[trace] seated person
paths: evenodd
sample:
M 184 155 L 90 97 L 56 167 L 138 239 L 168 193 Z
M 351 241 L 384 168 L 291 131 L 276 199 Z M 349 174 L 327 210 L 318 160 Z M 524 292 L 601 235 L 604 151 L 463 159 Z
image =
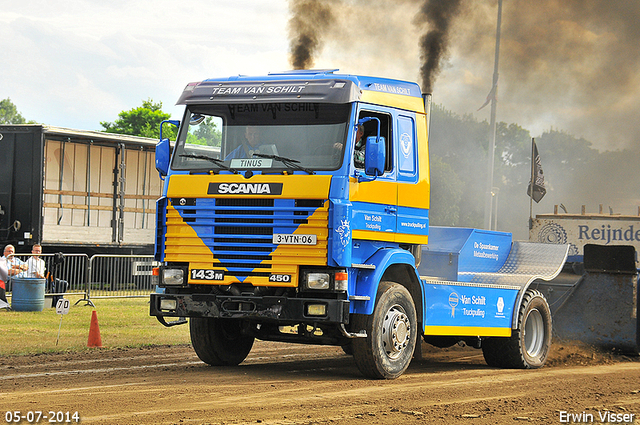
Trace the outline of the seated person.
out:
M 8 273 L 6 261 L 3 256 L 0 260 L 0 309 L 5 308 L 9 308 L 9 304 L 8 304 L 5 291 L 6 287 L 5 283 L 8 279 Z
M 245 133 L 246 142 L 244 142 L 225 157 L 225 160 L 237 159 L 252 158 L 254 153 L 271 153 L 269 152 L 260 152 L 260 148 L 262 144 L 260 140 L 261 133 L 259 128 L 254 126 L 246 126 Z
M 366 139 L 364 136 L 364 127 L 361 123 L 358 127 L 354 152 L 354 163 L 357 168 L 364 168 L 365 163 L 365 159 Z
M 28 268 L 25 262 L 16 257 L 15 256 L 15 247 L 9 244 L 5 246 L 3 259 L 5 259 L 7 267 L 9 277 L 13 277 L 20 278 L 25 277 L 24 273 Z
M 357 168 L 364 168 L 365 159 L 366 139 L 364 136 L 364 124 L 358 124 L 356 134 L 356 141 L 354 151 L 354 163 Z M 339 154 L 343 147 L 343 143 L 338 142 L 334 144 L 334 148 Z
M 26 264 L 29 267 L 25 273 L 25 277 L 30 278 L 37 278 L 41 279 L 45 278 L 45 262 L 39 256 L 42 252 L 42 247 L 38 244 L 34 244 L 32 247 L 32 256 L 27 259 Z

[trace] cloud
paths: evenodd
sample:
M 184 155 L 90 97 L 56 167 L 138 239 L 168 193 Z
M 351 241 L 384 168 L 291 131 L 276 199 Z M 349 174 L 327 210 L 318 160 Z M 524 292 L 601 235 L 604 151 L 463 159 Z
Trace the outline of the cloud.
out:
M 25 118 L 56 125 L 99 130 L 99 121 L 113 121 L 119 112 L 138 106 L 143 98 L 163 102 L 164 109 L 178 117 L 182 108 L 172 107 L 187 82 L 239 74 L 258 74 L 289 69 L 288 25 L 290 17 L 287 0 L 193 1 L 183 5 L 169 0 L 150 1 L 49 0 L 34 7 L 16 1 L 5 5 L 0 13 L 0 47 L 3 63 L 3 77 L 0 81 L 0 98 L 10 97 Z M 640 25 L 640 2 L 612 2 L 605 0 L 512 0 L 504 1 L 497 120 L 521 124 L 536 136 L 552 127 L 568 131 L 592 141 L 600 150 L 636 146 L 640 140 L 640 73 Z M 314 68 L 339 68 L 345 72 L 420 81 L 419 39 L 426 28 L 416 24 L 415 17 L 425 0 L 329 0 L 335 11 L 315 60 Z M 450 25 L 449 48 L 433 85 L 434 101 L 460 114 L 473 113 L 479 120 L 488 119 L 488 108 L 476 113 L 492 86 L 497 1 L 473 2 L 463 0 L 463 6 Z
M 257 1 L 241 0 L 233 3 L 196 1 L 184 6 L 171 1 L 105 2 L 78 0 L 70 2 L 51 0 L 34 9 L 15 3 L 3 8 L 0 17 L 0 48 L 3 52 L 4 74 L 0 86 L 0 98 L 10 97 L 25 118 L 52 125 L 86 129 L 101 129 L 99 121 L 113 121 L 119 112 L 139 106 L 147 98 L 163 102 L 163 109 L 180 118 L 183 110 L 173 106 L 186 83 L 210 77 L 251 73 L 259 74 L 287 69 L 286 34 L 286 4 L 282 1 Z

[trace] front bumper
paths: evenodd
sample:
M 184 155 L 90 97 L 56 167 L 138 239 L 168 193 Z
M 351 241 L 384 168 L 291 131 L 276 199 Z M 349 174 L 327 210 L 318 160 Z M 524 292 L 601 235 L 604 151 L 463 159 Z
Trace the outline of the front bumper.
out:
M 349 320 L 349 301 L 336 299 L 306 298 L 295 298 L 280 296 L 245 296 L 202 294 L 163 294 L 153 293 L 150 299 L 150 315 L 165 317 L 206 317 L 217 318 L 250 319 L 258 321 L 266 321 L 277 322 L 285 324 L 290 323 L 306 322 L 348 324 Z M 309 314 L 309 305 L 326 305 L 325 315 Z M 169 310 L 161 310 L 160 307 L 162 299 L 167 300 L 176 300 L 175 309 Z

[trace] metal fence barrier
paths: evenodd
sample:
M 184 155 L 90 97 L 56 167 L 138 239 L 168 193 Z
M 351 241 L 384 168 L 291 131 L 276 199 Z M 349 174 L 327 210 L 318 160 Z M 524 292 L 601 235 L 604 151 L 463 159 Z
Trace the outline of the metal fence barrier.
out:
M 39 257 L 45 262 L 45 276 L 47 279 L 47 293 L 50 293 L 50 282 L 55 279 L 59 279 L 68 282 L 68 287 L 66 293 L 81 294 L 85 292 L 87 279 L 87 272 L 89 261 L 89 257 L 85 254 L 40 254 Z M 16 260 L 9 260 L 18 264 L 26 263 L 33 254 L 19 254 L 14 256 Z M 10 277 L 7 283 L 6 292 L 10 293 L 12 289 L 12 277 Z M 24 272 L 14 276 L 18 278 L 31 277 Z
M 87 298 L 123 297 L 148 296 L 154 289 L 152 269 L 156 264 L 152 256 L 137 255 L 94 255 L 89 259 L 88 274 L 90 278 L 87 290 Z
M 51 290 L 57 286 L 51 284 L 57 279 L 68 283 L 65 294 L 82 295 L 83 297 L 78 303 L 83 301 L 92 304 L 90 299 L 120 297 L 146 297 L 156 289 L 151 269 L 157 264 L 151 255 L 96 255 L 89 257 L 85 254 L 42 254 L 38 256 L 45 262 L 45 275 L 47 279 L 46 293 L 50 295 L 63 295 Z M 18 254 L 14 256 L 18 263 L 26 262 L 33 254 Z M 11 297 L 12 285 L 11 276 L 6 284 L 7 297 Z M 23 272 L 15 277 L 32 277 Z

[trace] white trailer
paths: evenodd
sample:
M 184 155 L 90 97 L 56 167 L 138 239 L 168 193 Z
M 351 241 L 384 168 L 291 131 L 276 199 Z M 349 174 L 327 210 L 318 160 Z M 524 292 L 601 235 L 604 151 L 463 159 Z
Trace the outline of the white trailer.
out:
M 41 243 L 47 250 L 80 251 L 90 253 L 122 252 L 133 253 L 152 253 L 155 227 L 155 201 L 160 196 L 161 182 L 155 169 L 154 151 L 157 140 L 153 139 L 94 131 L 76 130 L 43 125 L 0 125 L 0 148 L 5 154 L 0 157 L 0 242 L 14 244 L 20 252 L 20 246 Z
M 530 241 L 547 243 L 570 244 L 570 248 L 568 261 L 582 262 L 585 245 L 623 246 L 633 246 L 636 252 L 640 252 L 640 209 L 638 215 L 605 214 L 601 212 L 597 214 L 587 214 L 584 207 L 581 214 L 564 214 L 555 212 L 554 214 L 538 214 L 533 221 L 529 237 Z M 636 257 L 636 266 L 640 269 L 640 264 Z

